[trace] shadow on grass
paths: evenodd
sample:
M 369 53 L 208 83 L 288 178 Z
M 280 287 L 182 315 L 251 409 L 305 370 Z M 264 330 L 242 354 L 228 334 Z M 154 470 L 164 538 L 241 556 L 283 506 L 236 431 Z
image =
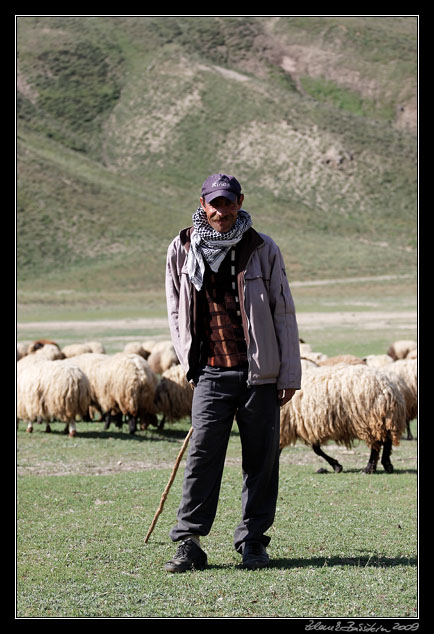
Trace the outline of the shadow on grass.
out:
M 80 431 L 80 423 L 78 423 L 75 438 L 104 439 L 112 438 L 114 439 L 144 442 L 162 441 L 169 442 L 178 442 L 184 440 L 189 430 L 177 430 L 173 429 L 163 430 L 152 429 L 144 430 L 137 430 L 133 435 L 129 432 L 126 424 L 123 430 L 113 427 L 106 430 L 101 427 L 97 429 L 93 430 Z M 62 428 L 56 429 L 52 427 L 50 435 L 66 435 Z M 47 433 L 41 429 L 40 432 Z M 100 425 L 100 423 L 95 423 L 95 425 Z
M 370 557 L 365 555 L 358 557 L 333 557 L 327 558 L 323 557 L 305 558 L 286 558 L 272 559 L 267 569 L 289 570 L 300 568 L 329 568 L 333 567 L 374 568 L 391 568 L 399 566 L 412 567 L 417 566 L 417 558 Z M 245 569 L 241 562 L 234 565 L 233 563 L 219 564 L 208 563 L 206 570 L 225 570 L 230 571 L 235 569 L 244 570 L 247 572 L 258 572 L 254 570 Z M 193 570 L 186 572 L 194 573 L 198 572 Z
M 287 558 L 275 559 L 271 561 L 271 568 L 287 569 L 296 568 L 314 567 L 318 568 L 340 566 L 349 566 L 357 568 L 364 568 L 368 567 L 381 568 L 386 568 L 400 566 L 404 566 L 413 567 L 417 565 L 417 558 L 403 558 L 368 556 L 364 555 L 359 557 L 332 557 L 328 558 L 322 557 L 317 557 L 305 559 L 291 559 Z
M 371 474 L 367 474 L 364 472 L 362 467 L 358 468 L 352 468 L 344 469 L 338 474 L 331 470 L 324 469 L 320 471 L 314 471 L 318 476 L 325 475 L 332 475 L 338 477 L 343 474 L 348 474 L 352 473 L 359 474 L 362 476 L 373 477 L 377 476 L 390 475 L 382 467 L 378 467 L 378 470 Z M 400 469 L 394 467 L 393 474 L 417 474 L 419 470 L 410 468 L 411 469 Z

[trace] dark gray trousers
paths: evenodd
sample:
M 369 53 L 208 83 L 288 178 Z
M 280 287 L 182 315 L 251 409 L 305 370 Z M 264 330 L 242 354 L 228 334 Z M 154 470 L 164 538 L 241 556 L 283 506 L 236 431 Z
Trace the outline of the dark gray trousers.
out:
M 177 517 L 177 524 L 170 532 L 171 540 L 179 541 L 189 534 L 207 535 L 211 529 L 216 513 L 227 447 L 234 418 L 237 422 L 241 439 L 243 480 L 241 498 L 242 519 L 234 533 L 234 547 L 239 553 L 245 541 L 259 541 L 267 546 L 271 538 L 263 533 L 273 524 L 278 493 L 280 418 L 276 384 L 247 387 L 247 368 L 225 369 L 207 366 L 200 371 L 193 397 L 192 412 L 192 424 L 193 428 L 184 476 L 182 497 Z

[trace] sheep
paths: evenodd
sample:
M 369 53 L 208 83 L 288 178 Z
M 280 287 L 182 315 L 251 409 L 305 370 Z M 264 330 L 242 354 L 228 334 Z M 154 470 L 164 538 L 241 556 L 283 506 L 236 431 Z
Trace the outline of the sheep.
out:
M 46 432 L 51 432 L 50 421 L 59 420 L 65 423 L 65 432 L 72 436 L 76 436 L 76 427 L 75 422 L 77 417 L 82 418 L 88 409 L 90 401 L 90 387 L 88 379 L 81 369 L 60 359 L 54 360 L 45 359 L 35 354 L 24 357 L 17 364 L 17 381 L 16 385 L 17 407 L 17 419 L 27 421 L 27 432 L 33 432 L 33 422 L 39 419 L 46 420 Z
M 417 359 L 412 359 L 406 358 L 388 364 L 381 369 L 391 378 L 396 378 L 398 382 L 398 386 L 402 393 L 406 404 L 406 418 L 407 440 L 412 440 L 413 438 L 410 427 L 410 421 L 417 417 L 418 411 L 418 400 L 417 396 L 418 392 L 417 371 Z
M 363 357 L 363 359 L 367 365 L 374 367 L 380 368 L 394 361 L 390 355 L 386 354 L 373 354 Z
M 143 343 L 136 341 L 132 342 L 130 342 L 126 344 L 124 348 L 124 352 L 137 354 L 141 356 L 146 360 L 147 360 L 150 355 L 150 350 L 146 349 L 143 344 Z
M 54 344 L 47 343 L 42 347 L 37 349 L 32 352 L 30 352 L 27 356 L 49 360 L 53 361 L 56 360 L 61 360 L 65 358 L 65 356 L 58 346 Z
M 187 380 L 184 369 L 179 364 L 171 367 L 163 373 L 156 389 L 154 401 L 155 406 L 158 411 L 163 413 L 163 418 L 158 427 L 162 428 L 165 421 L 174 422 L 191 415 L 193 392 L 192 387 Z
M 351 364 L 353 365 L 362 364 L 366 365 L 366 362 L 362 359 L 356 356 L 349 354 L 344 354 L 332 357 L 329 357 L 325 359 L 321 359 L 318 361 L 318 365 L 322 366 L 344 364 Z
M 74 357 L 70 360 L 77 364 L 88 376 L 91 388 L 91 394 L 90 405 L 100 412 L 102 416 L 107 418 L 105 428 L 108 428 L 113 417 L 127 416 L 130 434 L 135 434 L 138 419 L 145 427 L 151 423 L 156 424 L 156 409 L 154 405 L 154 396 L 158 381 L 156 376 L 149 367 L 148 363 L 139 355 L 120 352 L 113 355 L 101 355 L 93 353 L 87 353 Z
M 60 351 L 60 349 L 57 343 L 51 340 L 44 339 L 40 339 L 35 341 L 34 341 L 28 345 L 28 354 L 34 352 L 39 349 L 44 347 L 45 345 L 49 345 L 56 346 Z
M 381 447 L 383 446 L 381 462 L 387 474 L 394 472 L 390 457 L 392 445 L 398 445 L 405 426 L 406 409 L 403 397 L 388 377 L 377 370 L 365 365 L 352 365 L 322 366 L 304 373 L 300 390 L 296 391 L 292 399 L 281 408 L 280 427 L 280 449 L 295 443 L 299 439 L 312 446 L 314 452 L 325 459 L 333 468 L 335 472 L 342 472 L 342 467 L 338 461 L 326 455 L 320 445 L 332 440 L 349 448 L 357 438 L 364 441 L 372 449 L 369 461 L 364 470 L 365 473 L 375 473 Z
M 321 361 L 325 361 L 328 357 L 328 356 L 320 352 L 315 352 L 303 349 L 301 352 L 301 356 L 306 359 L 310 360 L 318 364 Z
M 70 344 L 62 348 L 63 355 L 68 358 L 76 356 L 87 353 L 105 354 L 105 350 L 102 344 L 98 342 L 87 342 L 81 343 Z
M 312 368 L 316 368 L 320 365 L 316 362 L 301 355 L 300 359 L 301 363 L 302 373 Z
M 22 358 L 28 354 L 28 352 L 29 344 L 28 344 L 21 342 L 17 342 L 17 361 L 18 361 Z
M 157 374 L 161 374 L 172 366 L 179 364 L 179 361 L 172 343 L 171 341 L 162 341 L 155 344 L 147 360 L 151 369 Z
M 406 358 L 409 353 L 417 350 L 417 342 L 413 340 L 400 340 L 395 342 L 388 348 L 387 354 L 392 357 L 393 360 L 403 359 Z

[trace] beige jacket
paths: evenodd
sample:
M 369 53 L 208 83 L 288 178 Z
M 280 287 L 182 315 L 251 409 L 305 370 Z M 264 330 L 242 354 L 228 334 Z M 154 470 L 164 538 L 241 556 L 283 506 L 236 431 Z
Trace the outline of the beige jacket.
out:
M 287 279 L 284 264 L 279 248 L 271 238 L 252 229 L 247 231 L 239 245 L 237 277 L 241 311 L 248 356 L 248 384 L 255 385 L 277 382 L 277 389 L 300 388 L 301 376 L 299 337 L 294 304 Z M 173 344 L 189 381 L 197 368 L 198 346 L 196 334 L 196 319 L 197 291 L 190 282 L 187 271 L 187 258 L 193 227 L 182 231 L 170 244 L 167 253 L 166 282 L 166 293 L 169 323 Z

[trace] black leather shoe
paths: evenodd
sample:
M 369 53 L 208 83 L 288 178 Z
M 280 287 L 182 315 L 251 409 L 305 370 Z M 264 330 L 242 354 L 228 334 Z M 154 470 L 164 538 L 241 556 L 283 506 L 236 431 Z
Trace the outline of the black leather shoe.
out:
M 259 542 L 255 542 L 245 542 L 242 553 L 243 561 L 243 567 L 253 570 L 266 567 L 270 564 L 270 559 L 263 544 Z
M 173 558 L 164 565 L 167 572 L 183 572 L 187 570 L 199 570 L 204 569 L 207 565 L 207 554 L 190 538 L 188 538 L 181 542 Z

